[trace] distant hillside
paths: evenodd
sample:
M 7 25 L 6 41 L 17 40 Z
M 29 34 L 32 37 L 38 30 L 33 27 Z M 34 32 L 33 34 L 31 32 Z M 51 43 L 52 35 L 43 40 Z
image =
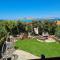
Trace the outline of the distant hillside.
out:
M 44 20 L 52 21 L 53 22 L 53 21 L 60 21 L 60 18 L 32 18 L 32 19 L 23 18 L 23 19 L 17 19 L 17 20 L 15 20 L 15 21 L 18 21 L 18 20 L 22 22 L 28 23 L 33 21 L 44 21 Z M 6 20 L 0 20 L 0 21 L 6 21 Z M 14 20 L 13 20 L 14 21 Z

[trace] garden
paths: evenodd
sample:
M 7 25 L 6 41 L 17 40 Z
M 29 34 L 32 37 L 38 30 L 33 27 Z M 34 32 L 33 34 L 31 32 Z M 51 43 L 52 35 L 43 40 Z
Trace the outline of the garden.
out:
M 60 25 L 57 25 L 57 21 L 44 20 L 40 21 L 39 19 L 39 21 L 35 20 L 32 20 L 32 22 L 26 22 L 28 23 L 24 22 L 21 22 L 19 19 L 18 21 L 14 20 L 0 20 L 0 47 L 1 45 L 0 52 L 1 50 L 0 56 L 2 53 L 2 49 L 3 51 L 2 47 L 4 46 L 4 44 L 8 39 L 9 38 L 11 40 L 9 37 L 12 36 L 13 37 L 12 41 L 15 40 L 17 41 L 14 42 L 14 46 L 15 50 L 22 50 L 32 54 L 36 56 L 41 57 L 42 54 L 46 56 L 47 57 L 59 57 L 60 55 Z M 54 42 L 45 42 L 47 41 L 51 41 L 49 40 L 53 41 L 54 39 Z M 8 44 L 9 43 L 11 42 L 7 42 L 7 46 Z M 44 42 L 41 42 L 42 41 Z
M 50 43 L 45 42 L 41 42 L 37 41 L 34 37 L 34 39 L 26 39 L 20 40 L 20 39 L 16 41 L 15 46 L 16 49 L 24 50 L 25 51 L 33 54 L 34 55 L 41 57 L 42 53 L 43 54 L 47 57 L 59 57 L 60 55 L 60 44 L 56 42 L 48 42 Z

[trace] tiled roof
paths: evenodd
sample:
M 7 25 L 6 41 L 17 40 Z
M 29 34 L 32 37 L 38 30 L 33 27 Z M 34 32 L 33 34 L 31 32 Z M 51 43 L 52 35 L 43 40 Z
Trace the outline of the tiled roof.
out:
M 60 21 L 57 21 L 57 25 L 60 25 Z

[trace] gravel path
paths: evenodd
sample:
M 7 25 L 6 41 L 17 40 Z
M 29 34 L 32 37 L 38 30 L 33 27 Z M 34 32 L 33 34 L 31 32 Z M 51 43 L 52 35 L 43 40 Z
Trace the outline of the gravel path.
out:
M 13 55 L 16 54 L 14 55 L 18 55 L 18 56 L 17 60 L 25 60 L 32 59 L 36 59 L 40 58 L 40 57 L 32 55 L 32 54 L 22 50 L 18 50 L 14 51 Z
M 45 40 L 36 39 L 38 40 L 36 41 L 45 42 L 56 42 L 53 38 L 49 38 Z

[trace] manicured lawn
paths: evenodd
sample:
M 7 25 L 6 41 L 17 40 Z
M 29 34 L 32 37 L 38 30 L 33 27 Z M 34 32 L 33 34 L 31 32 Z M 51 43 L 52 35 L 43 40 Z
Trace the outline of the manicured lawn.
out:
M 44 42 L 40 42 L 35 39 L 25 39 L 23 40 L 18 40 L 15 45 L 17 48 L 31 53 L 34 55 L 39 56 L 42 54 L 43 54 L 47 57 L 53 57 L 60 56 L 60 44 L 55 42 L 50 43 L 52 42 L 48 43 Z

